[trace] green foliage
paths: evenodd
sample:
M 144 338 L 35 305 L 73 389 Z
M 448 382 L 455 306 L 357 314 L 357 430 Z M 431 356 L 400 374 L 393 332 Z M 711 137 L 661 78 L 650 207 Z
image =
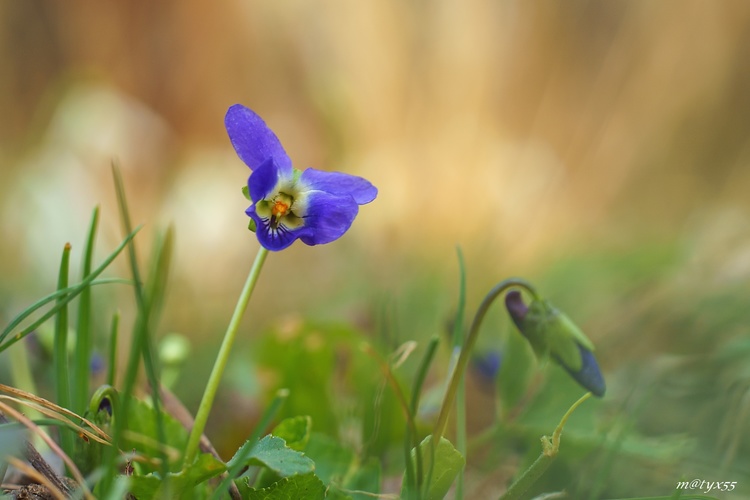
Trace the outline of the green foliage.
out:
M 119 404 L 117 393 L 111 386 L 106 385 L 100 387 L 93 395 L 89 404 L 89 408 L 83 416 L 106 433 L 112 430 L 110 426 L 112 418 L 111 413 L 115 407 Z M 102 463 L 104 445 L 93 440 L 77 439 L 75 443 L 75 452 L 73 457 L 76 464 L 83 474 L 89 474 Z M 83 423 L 81 427 L 88 428 L 87 424 Z
M 437 446 L 433 448 L 432 436 L 430 435 L 423 440 L 417 449 L 412 450 L 412 461 L 416 462 L 417 453 L 421 453 L 423 459 L 426 476 L 424 483 L 426 487 L 424 494 L 425 500 L 438 500 L 444 497 L 465 465 L 465 459 L 446 438 L 441 438 Z
M 290 394 L 278 417 L 285 418 L 309 414 L 319 430 L 336 433 L 338 418 L 330 385 L 336 377 L 336 350 L 351 343 L 353 332 L 345 327 L 292 322 L 266 334 L 254 354 L 260 367 L 273 373 L 277 382 L 269 391 L 273 395 L 278 388 L 287 387 L 295 388 Z
M 304 451 L 310 438 L 312 426 L 312 419 L 308 416 L 298 416 L 296 417 L 288 418 L 279 423 L 273 430 L 271 434 L 284 440 L 287 447 L 297 451 Z
M 210 454 L 200 454 L 193 464 L 176 473 L 170 473 L 164 478 L 160 477 L 157 472 L 146 475 L 138 475 L 130 477 L 130 493 L 139 500 L 164 499 L 189 499 L 196 498 L 194 488 L 207 480 L 220 474 L 226 470 L 226 466 Z
M 382 473 L 380 461 L 376 457 L 371 457 L 365 463 L 359 464 L 350 470 L 350 474 L 346 477 L 343 485 L 352 500 L 371 500 L 373 494 L 379 493 L 381 487 Z
M 76 334 L 76 343 L 73 367 L 72 409 L 78 413 L 84 411 L 88 399 L 91 374 L 91 356 L 93 349 L 93 338 L 91 334 L 91 312 L 92 308 L 91 291 L 90 287 L 83 290 L 80 296 L 79 303 Z M 82 268 L 82 280 L 91 272 L 95 241 L 99 219 L 99 206 L 94 209 L 85 245 Z
M 330 484 L 334 482 L 341 485 L 355 458 L 353 451 L 338 441 L 325 435 L 313 432 L 311 436 L 305 453 L 316 463 L 316 475 L 326 484 Z
M 308 414 L 315 423 L 315 430 L 335 437 L 345 420 L 352 418 L 352 413 L 362 420 L 361 431 L 363 440 L 370 453 L 377 454 L 385 451 L 404 434 L 404 420 L 402 411 L 391 391 L 385 388 L 382 374 L 376 361 L 361 349 L 362 335 L 350 327 L 339 324 L 299 321 L 289 321 L 267 332 L 253 353 L 260 369 L 273 376 L 275 383 L 267 388 L 269 392 L 267 399 L 279 388 L 293 388 L 279 414 L 279 418 L 289 418 Z
M 151 396 L 147 401 L 135 398 L 143 367 L 152 392 L 166 381 L 153 355 L 160 308 L 165 299 L 173 237 L 170 230 L 158 235 L 145 273 L 138 263 L 121 180 L 118 185 L 126 238 L 96 269 L 92 264 L 98 209 L 89 230 L 80 283 L 68 285 L 61 279 L 58 290 L 25 309 L 0 332 L 0 352 L 55 316 L 59 319 L 56 358 L 59 402 L 80 413 L 81 399 L 92 383 L 89 361 L 93 345 L 108 345 L 108 380 L 114 383 L 115 359 L 128 359 L 125 375 L 118 387 L 125 399 L 116 404 L 115 420 L 93 403 L 86 416 L 116 440 L 116 448 L 77 438 L 76 464 L 95 486 L 96 496 L 122 498 L 127 491 L 139 499 L 223 498 L 233 484 L 245 499 L 314 499 L 367 500 L 399 490 L 398 479 L 406 469 L 415 485 L 421 468 L 420 492 L 401 483 L 403 498 L 426 500 L 463 495 L 459 479 L 470 457 L 466 488 L 467 498 L 476 491 L 476 477 L 488 477 L 502 467 L 505 487 L 539 461 L 539 437 L 553 429 L 582 389 L 557 365 L 536 363 L 530 346 L 520 335 L 496 333 L 482 348 L 502 351 L 502 362 L 495 378 L 499 406 L 494 400 L 482 407 L 473 406 L 472 385 L 467 384 L 466 404 L 450 405 L 446 435 L 433 450 L 434 410 L 444 400 L 448 348 L 439 345 L 438 324 L 457 309 L 452 344 L 468 353 L 462 334 L 467 274 L 461 264 L 458 307 L 428 305 L 441 284 L 435 277 L 406 284 L 411 293 L 403 301 L 408 314 L 369 337 L 347 325 L 301 318 L 271 327 L 253 345 L 254 364 L 245 368 L 262 370 L 265 393 L 248 439 L 227 463 L 211 454 L 199 454 L 191 464 L 184 460 L 188 431 Z M 529 496 L 564 490 L 573 498 L 590 500 L 635 494 L 633 483 L 662 493 L 665 477 L 676 480 L 694 471 L 707 477 L 720 466 L 723 477 L 738 477 L 747 470 L 750 442 L 746 428 L 750 387 L 750 343 L 747 339 L 746 285 L 699 293 L 677 281 L 641 298 L 651 281 L 665 278 L 678 256 L 673 246 L 638 249 L 631 254 L 585 256 L 557 263 L 542 277 L 545 287 L 595 338 L 613 391 L 602 401 L 589 401 L 569 417 L 559 457 L 532 482 Z M 100 332 L 96 314 L 111 315 L 112 307 L 93 307 L 93 293 L 104 283 L 127 283 L 133 287 L 136 315 L 123 317 L 123 324 L 134 324 L 128 353 L 116 353 L 117 341 Z M 575 326 L 541 303 L 531 308 L 558 336 L 549 348 L 574 369 L 579 358 L 568 340 L 591 347 Z M 67 320 L 63 316 L 75 298 L 79 301 L 72 382 L 65 381 Z M 23 450 L 23 435 L 16 424 L 0 425 L 0 459 Z M 99 278 L 127 245 L 132 280 Z M 418 340 L 417 354 L 401 365 L 388 356 L 406 338 Z M 478 412 L 491 418 L 490 429 L 471 427 L 472 417 Z M 460 444 L 464 415 L 469 432 L 466 454 Z M 137 457 L 126 475 L 123 454 L 133 451 Z M 601 342 L 611 335 L 628 340 L 616 345 Z M 413 388 L 399 401 L 394 388 Z M 406 413 L 419 417 L 408 431 Z M 424 391 L 438 396 L 427 405 Z M 674 498 L 699 498 L 676 491 Z M 393 369 L 387 385 L 383 367 Z M 117 337 L 119 315 L 110 330 Z M 365 340 L 372 350 L 361 349 Z M 577 294 L 568 293 L 574 283 Z
M 128 450 L 134 449 L 143 454 L 154 457 L 159 456 L 167 450 L 172 450 L 165 455 L 173 457 L 168 464 L 169 471 L 175 472 L 179 471 L 181 464 L 178 459 L 181 452 L 184 448 L 187 440 L 187 431 L 179 422 L 168 414 L 161 412 L 161 419 L 163 426 L 163 438 L 159 428 L 159 422 L 157 418 L 157 412 L 154 407 L 141 400 L 133 398 L 126 412 L 124 427 L 128 432 L 124 435 L 122 448 Z M 143 463 L 144 470 L 148 471 L 155 470 Z
M 262 466 L 283 477 L 312 472 L 315 467 L 313 461 L 302 453 L 288 447 L 282 438 L 268 435 L 256 443 L 246 442 L 226 465 L 231 467 L 235 465 L 236 460 L 241 459 L 244 465 Z
M 326 487 L 313 473 L 306 474 L 283 478 L 266 488 L 259 489 L 255 489 L 249 486 L 247 478 L 244 478 L 236 482 L 244 500 L 300 500 L 298 499 L 321 500 L 326 498 Z
M 6 326 L 0 334 L 0 353 L 8 348 L 37 328 L 53 316 L 86 289 L 91 286 L 100 284 L 123 283 L 129 282 L 118 279 L 111 279 L 95 280 L 114 260 L 134 237 L 141 227 L 136 227 L 100 265 L 78 284 L 54 292 L 39 300 L 20 313 Z M 7 340 L 8 336 L 28 318 L 52 301 L 57 301 L 54 307 L 50 308 L 47 312 Z
M 502 409 L 506 411 L 515 407 L 521 402 L 522 398 L 526 396 L 535 365 L 534 356 L 528 342 L 520 335 L 513 332 L 506 336 L 502 351 L 503 355 L 501 364 L 497 376 L 497 389 Z

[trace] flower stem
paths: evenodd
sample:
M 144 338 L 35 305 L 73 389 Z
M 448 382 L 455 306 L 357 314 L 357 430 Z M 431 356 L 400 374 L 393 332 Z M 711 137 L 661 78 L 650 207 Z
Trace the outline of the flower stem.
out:
M 188 466 L 194 461 L 197 454 L 200 439 L 202 435 L 225 368 L 239 327 L 268 252 L 265 248 L 261 247 L 257 254 L 228 326 L 202 399 L 196 415 L 194 424 L 189 437 L 184 458 L 184 466 Z
M 496 285 L 484 298 L 475 315 L 467 338 L 461 351 L 448 388 L 444 397 L 438 418 L 433 433 L 432 443 L 438 443 L 445 432 L 449 415 L 452 408 L 472 350 L 477 340 L 480 327 L 488 309 L 497 297 L 507 290 L 513 287 L 523 288 L 531 294 L 536 300 L 540 298 L 531 284 L 521 278 L 509 278 Z
M 569 408 L 554 431 L 552 438 L 545 436 L 541 438 L 543 450 L 541 454 L 529 468 L 525 470 L 522 474 L 499 499 L 501 500 L 517 500 L 539 479 L 548 468 L 557 455 L 559 450 L 561 434 L 564 426 L 574 410 L 590 397 L 592 394 L 587 392 Z

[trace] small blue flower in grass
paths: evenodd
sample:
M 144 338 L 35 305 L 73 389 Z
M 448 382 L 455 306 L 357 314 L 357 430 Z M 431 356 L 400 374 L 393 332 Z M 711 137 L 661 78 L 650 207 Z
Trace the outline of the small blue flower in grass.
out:
M 550 356 L 560 365 L 583 387 L 598 397 L 602 397 L 606 390 L 605 382 L 593 353 L 594 345 L 582 331 L 564 314 L 552 306 L 549 302 L 535 299 L 527 307 L 518 291 L 514 290 L 507 293 L 505 300 L 507 310 L 516 326 L 529 342 L 536 355 L 543 360 Z
M 373 201 L 377 195 L 377 190 L 367 179 L 338 172 L 328 172 L 310 168 L 303 171 L 293 168 L 292 163 L 275 134 L 256 113 L 244 106 L 237 104 L 230 107 L 225 118 L 226 129 L 237 154 L 252 171 L 247 184 L 249 197 L 253 204 L 245 211 L 255 224 L 256 234 L 261 245 L 268 250 L 277 251 L 288 247 L 297 239 L 308 245 L 315 245 L 329 243 L 341 237 L 350 227 L 358 212 L 359 206 Z

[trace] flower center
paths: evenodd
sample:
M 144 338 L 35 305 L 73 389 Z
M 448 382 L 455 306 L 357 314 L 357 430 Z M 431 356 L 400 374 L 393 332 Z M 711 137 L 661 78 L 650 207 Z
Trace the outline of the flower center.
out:
M 271 201 L 271 212 L 274 217 L 278 219 L 286 216 L 291 213 L 291 208 L 293 204 L 294 200 L 292 197 L 282 192 L 278 192 Z
M 281 200 L 275 200 L 272 209 L 272 215 L 278 218 L 285 216 L 289 212 L 290 205 Z
M 271 227 L 276 228 L 281 220 L 282 219 L 288 216 L 293 216 L 292 207 L 294 200 L 292 197 L 282 192 L 280 192 L 270 200 L 271 218 Z

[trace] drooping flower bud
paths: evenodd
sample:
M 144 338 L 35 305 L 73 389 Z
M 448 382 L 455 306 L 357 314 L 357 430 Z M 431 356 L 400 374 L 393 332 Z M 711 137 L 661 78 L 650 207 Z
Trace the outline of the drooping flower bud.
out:
M 606 387 L 597 362 L 593 354 L 594 345 L 578 327 L 569 318 L 546 301 L 534 299 L 528 306 L 523 302 L 520 292 L 514 290 L 507 293 L 505 299 L 506 307 L 515 325 L 529 342 L 537 357 L 543 360 L 550 357 L 559 364 L 583 387 L 599 397 L 604 395 Z

